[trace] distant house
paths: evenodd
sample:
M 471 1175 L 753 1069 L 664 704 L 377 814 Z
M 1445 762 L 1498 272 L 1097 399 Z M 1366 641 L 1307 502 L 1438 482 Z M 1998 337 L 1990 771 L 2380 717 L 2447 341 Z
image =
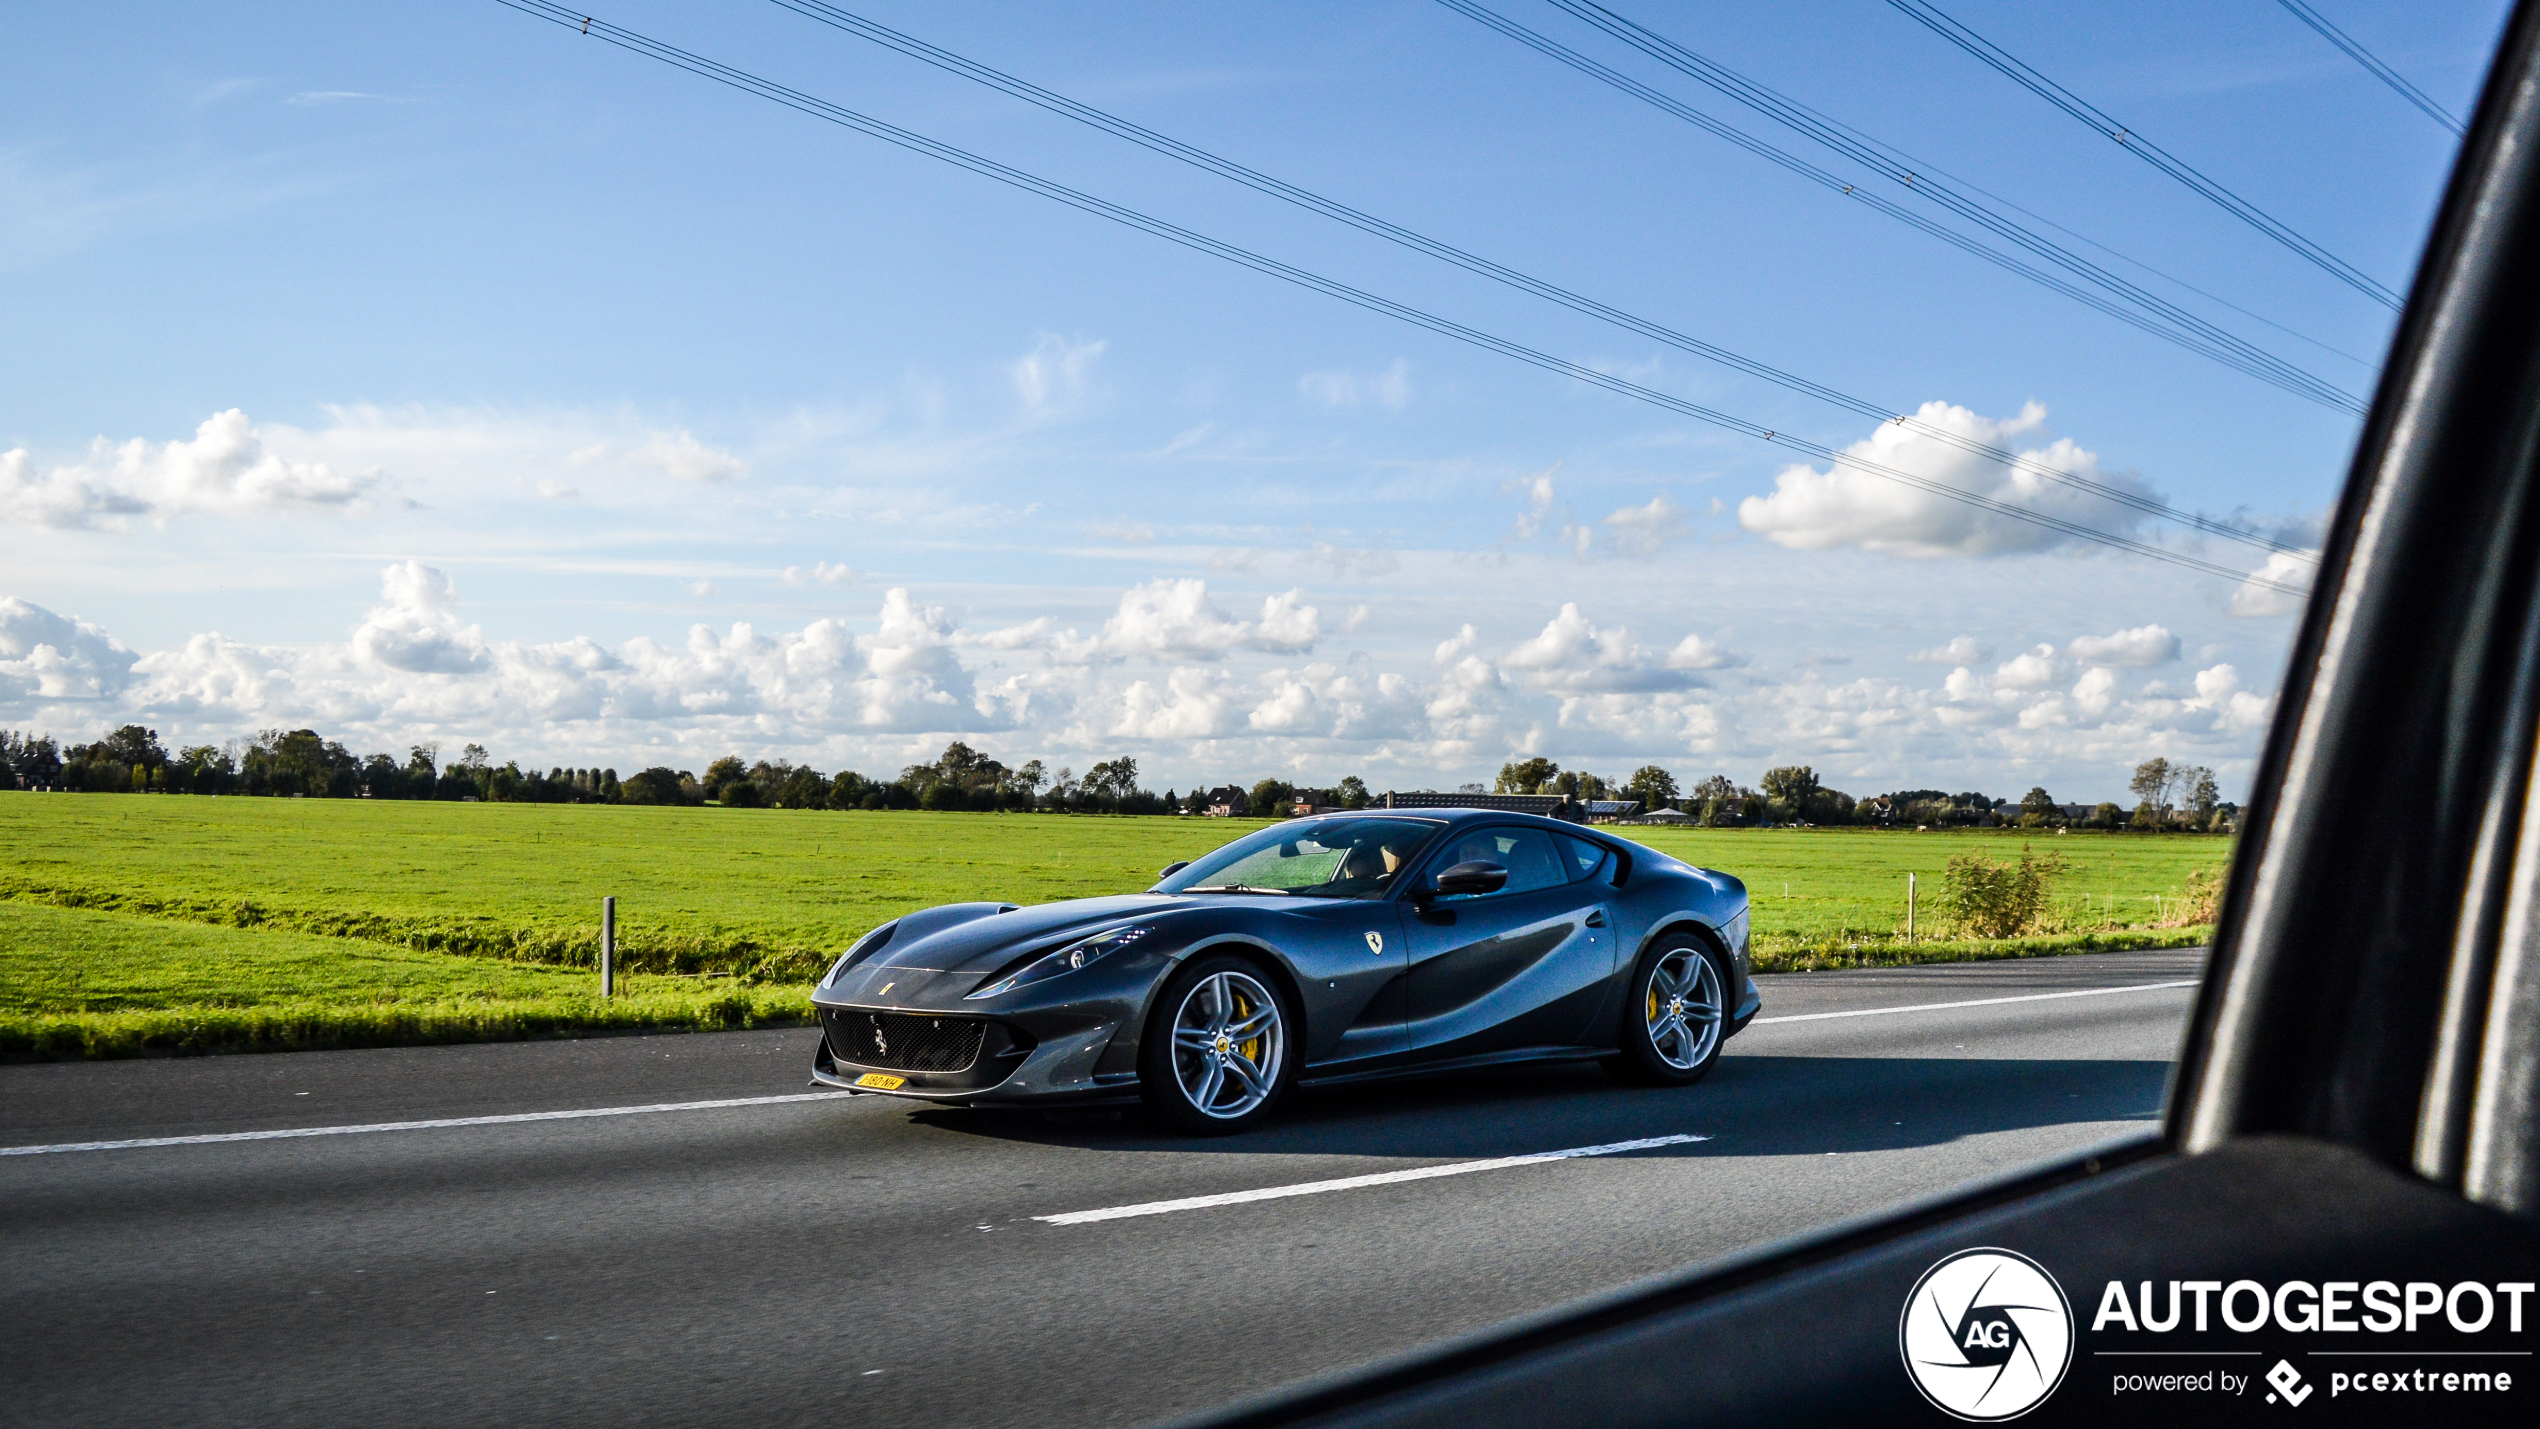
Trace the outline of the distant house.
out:
M 1230 817 L 1246 811 L 1248 807 L 1247 795 L 1241 787 L 1232 785 L 1210 790 L 1206 796 L 1206 815 L 1217 817 Z
M 1630 819 L 1640 811 L 1642 804 L 1640 800 L 1592 800 L 1585 803 L 1585 820 L 1592 823 L 1615 822 Z
M 1696 822 L 1695 816 L 1682 810 L 1670 808 L 1661 808 L 1627 821 L 1642 824 L 1675 825 L 1689 825 Z

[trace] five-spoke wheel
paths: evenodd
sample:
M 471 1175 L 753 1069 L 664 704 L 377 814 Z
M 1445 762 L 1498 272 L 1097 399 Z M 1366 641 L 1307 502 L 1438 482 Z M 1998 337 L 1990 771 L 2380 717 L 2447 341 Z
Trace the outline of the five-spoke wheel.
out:
M 1210 958 L 1182 970 L 1165 989 L 1141 1064 L 1148 1101 L 1169 1119 L 1189 1130 L 1215 1132 L 1239 1129 L 1263 1117 L 1289 1080 L 1291 1018 L 1283 1001 L 1253 966 L 1236 958 Z
M 1632 1000 L 1626 1007 L 1619 1070 L 1635 1080 L 1674 1085 L 1690 1083 L 1703 1075 L 1717 1058 L 1729 1011 L 1725 979 L 1718 956 L 1700 940 L 1684 936 L 1666 939 L 1644 953 L 1635 971 Z

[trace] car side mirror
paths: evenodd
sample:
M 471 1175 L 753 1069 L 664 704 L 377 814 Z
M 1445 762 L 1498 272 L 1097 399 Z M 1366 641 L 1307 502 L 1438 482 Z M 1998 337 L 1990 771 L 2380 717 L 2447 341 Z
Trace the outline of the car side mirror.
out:
M 1442 897 L 1493 893 L 1504 887 L 1508 877 L 1505 867 L 1486 861 L 1470 861 L 1448 867 L 1436 876 L 1434 890 L 1436 895 Z
M 1159 879 L 1169 877 L 1189 866 L 1190 861 L 1184 860 L 1171 863 L 1161 869 L 1157 875 Z

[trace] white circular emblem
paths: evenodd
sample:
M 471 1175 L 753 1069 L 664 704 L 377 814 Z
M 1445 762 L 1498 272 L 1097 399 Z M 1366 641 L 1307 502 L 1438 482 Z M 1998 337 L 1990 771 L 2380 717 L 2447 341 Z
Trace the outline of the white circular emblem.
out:
M 1981 1248 L 1957 1252 L 1929 1268 L 1910 1292 L 1900 1322 L 1900 1349 L 1909 1377 L 1932 1404 L 1955 1417 L 1976 1422 L 2016 1419 L 2046 1399 L 2064 1378 L 2073 1357 L 2073 1316 L 2059 1283 L 2037 1262 L 2005 1249 Z

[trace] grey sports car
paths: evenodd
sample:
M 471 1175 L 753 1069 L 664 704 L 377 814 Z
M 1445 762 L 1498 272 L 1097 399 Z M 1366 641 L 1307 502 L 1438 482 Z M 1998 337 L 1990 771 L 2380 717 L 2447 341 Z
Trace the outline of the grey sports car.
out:
M 1699 1079 L 1760 1005 L 1747 971 L 1748 898 L 1741 881 L 1569 823 L 1488 809 L 1338 813 L 1279 823 L 1171 868 L 1146 892 L 1025 907 L 991 902 L 946 905 L 903 916 L 864 935 L 826 974 L 812 996 L 824 1034 L 812 1071 L 818 1085 L 961 1105 L 1052 1105 L 1144 1100 L 1169 1122 L 1193 1133 L 1233 1132 L 1268 1117 L 1291 1087 L 1519 1061 L 1599 1060 L 1628 1080 L 1681 1086 Z

